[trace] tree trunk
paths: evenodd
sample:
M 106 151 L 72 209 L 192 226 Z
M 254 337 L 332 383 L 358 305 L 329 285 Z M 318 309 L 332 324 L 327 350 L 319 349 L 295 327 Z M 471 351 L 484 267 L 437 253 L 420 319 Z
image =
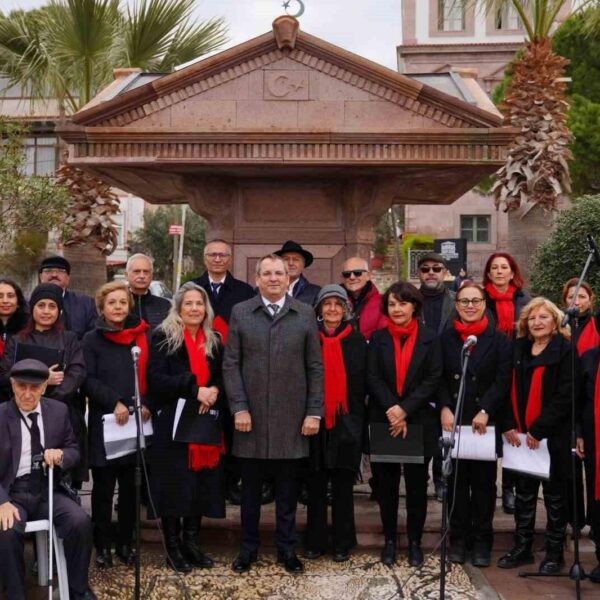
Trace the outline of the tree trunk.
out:
M 84 245 L 69 246 L 64 248 L 64 257 L 71 263 L 71 273 L 69 289 L 78 293 L 82 293 L 87 294 L 93 297 L 96 291 L 102 284 L 106 283 L 107 278 L 106 257 L 102 254 L 91 244 L 82 244 Z

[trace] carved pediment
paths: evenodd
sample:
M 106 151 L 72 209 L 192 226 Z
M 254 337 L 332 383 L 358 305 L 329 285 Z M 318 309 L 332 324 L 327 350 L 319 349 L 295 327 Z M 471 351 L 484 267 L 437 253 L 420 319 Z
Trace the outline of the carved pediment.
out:
M 190 132 L 281 131 L 386 132 L 422 128 L 494 128 L 502 124 L 499 117 L 305 33 L 299 31 L 291 42 L 283 44 L 271 33 L 262 36 L 104 101 L 84 108 L 72 117 L 75 123 L 89 128 L 106 127 L 182 130 Z

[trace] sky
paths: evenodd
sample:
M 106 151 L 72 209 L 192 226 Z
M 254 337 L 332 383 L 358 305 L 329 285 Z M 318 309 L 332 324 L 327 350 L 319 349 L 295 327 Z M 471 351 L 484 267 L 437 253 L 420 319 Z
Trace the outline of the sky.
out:
M 299 19 L 302 30 L 393 69 L 397 68 L 395 48 L 401 41 L 401 0 L 303 0 L 305 4 L 305 12 Z M 196 17 L 201 20 L 217 16 L 224 16 L 230 27 L 230 41 L 226 47 L 233 46 L 271 30 L 271 24 L 274 19 L 284 13 L 281 0 L 197 0 Z M 28 9 L 45 4 L 44 0 L 0 0 L 0 6 L 4 12 L 14 8 Z M 290 14 L 297 11 L 299 5 L 298 0 L 290 0 Z

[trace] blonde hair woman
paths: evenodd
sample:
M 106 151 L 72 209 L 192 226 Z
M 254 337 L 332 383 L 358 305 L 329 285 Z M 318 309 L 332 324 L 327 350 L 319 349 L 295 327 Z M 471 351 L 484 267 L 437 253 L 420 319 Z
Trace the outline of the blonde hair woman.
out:
M 564 563 L 563 546 L 567 520 L 566 487 L 564 483 L 570 476 L 570 428 L 572 372 L 569 331 L 561 326 L 563 312 L 553 303 L 544 297 L 536 297 L 525 306 L 518 321 L 518 337 L 514 346 L 511 404 L 508 408 L 504 432 L 505 439 L 512 445 L 519 446 L 521 442 L 518 433 L 526 434 L 525 444 L 532 450 L 539 448 L 540 440 L 547 439 L 551 460 L 550 480 L 542 482 L 547 518 L 545 546 L 546 554 L 539 567 L 540 574 L 558 573 Z M 498 561 L 500 568 L 513 568 L 534 562 L 532 548 L 536 509 L 540 480 L 528 476 L 516 474 L 515 546 Z
M 167 546 L 167 566 L 182 572 L 189 572 L 192 567 L 211 568 L 214 562 L 201 551 L 199 538 L 201 517 L 220 518 L 225 517 L 225 503 L 221 464 L 221 456 L 224 452 L 224 444 L 214 445 L 174 441 L 172 436 L 176 407 L 180 398 L 197 402 L 198 413 L 206 416 L 209 425 L 220 424 L 223 412 L 226 408 L 222 393 L 222 379 L 221 374 L 222 352 L 219 335 L 212 329 L 213 313 L 206 291 L 195 283 L 189 282 L 180 287 L 173 298 L 173 307 L 154 335 L 150 355 L 148 379 L 153 408 L 156 412 L 152 453 L 151 487 L 157 515 L 161 517 Z M 183 517 L 183 540 L 179 539 L 180 521 Z

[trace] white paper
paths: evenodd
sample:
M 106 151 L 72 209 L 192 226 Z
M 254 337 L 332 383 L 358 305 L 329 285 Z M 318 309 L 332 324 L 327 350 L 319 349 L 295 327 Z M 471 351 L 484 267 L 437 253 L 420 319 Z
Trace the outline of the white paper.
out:
M 529 449 L 526 443 L 527 434 L 517 433 L 522 444 L 518 447 L 510 445 L 503 436 L 503 452 L 502 467 L 544 479 L 549 479 L 550 475 L 550 457 L 546 439 L 542 439 L 538 449 L 535 450 Z
M 486 434 L 474 433 L 470 425 L 466 425 L 457 427 L 455 439 L 455 444 L 451 454 L 452 458 L 486 461 L 494 461 L 497 459 L 496 452 L 496 446 L 495 427 L 486 427 Z M 444 438 L 450 438 L 450 432 L 444 431 L 442 433 Z
M 102 416 L 103 424 L 104 442 L 106 454 L 108 460 L 134 453 L 136 450 L 136 445 L 137 429 L 135 415 L 130 415 L 126 424 L 120 425 L 116 422 L 116 418 L 113 413 L 109 413 Z M 153 435 L 152 418 L 143 423 L 143 432 L 145 437 L 149 437 Z
M 175 435 L 183 409 L 187 400 L 183 398 L 179 398 L 177 403 L 175 415 L 173 424 L 172 435 L 172 439 L 175 439 Z

